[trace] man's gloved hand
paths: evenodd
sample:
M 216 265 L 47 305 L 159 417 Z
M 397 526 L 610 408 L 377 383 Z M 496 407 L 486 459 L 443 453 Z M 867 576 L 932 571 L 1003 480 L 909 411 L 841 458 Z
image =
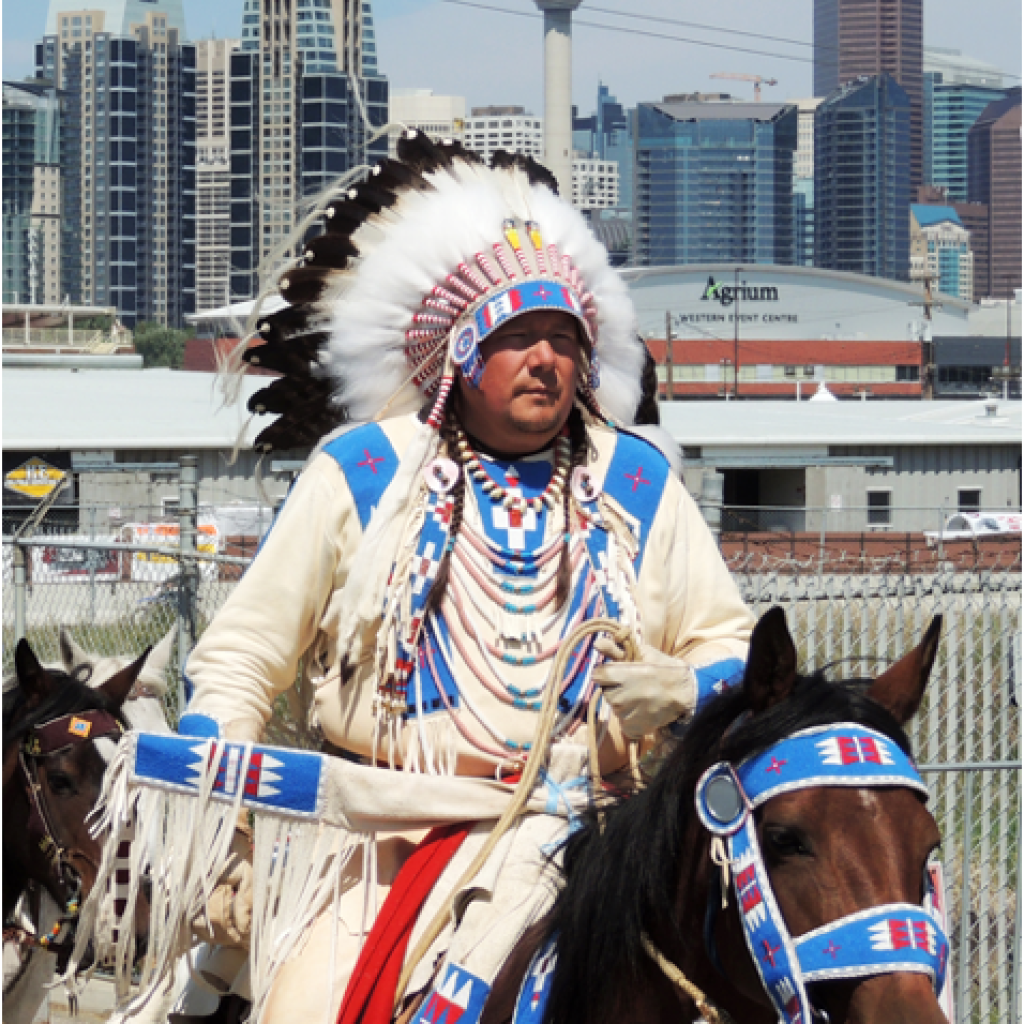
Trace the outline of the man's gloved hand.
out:
M 627 738 L 635 740 L 673 723 L 683 716 L 693 712 L 698 694 L 693 669 L 688 664 L 645 644 L 641 647 L 641 661 L 627 661 L 625 648 L 608 637 L 600 637 L 594 645 L 608 660 L 594 670 L 594 678 L 614 711 Z
M 201 914 L 192 922 L 193 930 L 204 940 L 214 945 L 248 949 L 250 943 L 253 901 L 253 879 L 251 835 L 247 827 L 238 827 L 235 832 L 225 866 L 218 883 L 212 894 L 205 914 Z

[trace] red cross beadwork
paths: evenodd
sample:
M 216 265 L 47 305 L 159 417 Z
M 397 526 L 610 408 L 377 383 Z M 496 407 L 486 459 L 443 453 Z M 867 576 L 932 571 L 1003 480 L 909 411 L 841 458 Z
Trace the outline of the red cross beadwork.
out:
M 834 944 L 832 940 L 830 940 L 827 946 L 821 951 L 829 955 L 835 960 L 836 955 L 841 947 Z
M 365 460 L 357 463 L 358 468 L 368 466 L 376 476 L 377 474 L 376 464 L 386 461 L 384 457 L 375 457 L 371 455 L 368 449 L 364 449 Z
M 773 947 L 767 939 L 762 940 L 764 951 L 763 959 L 773 967 L 775 967 L 775 962 L 774 957 L 781 947 L 777 946 Z
M 643 477 L 643 470 L 641 465 L 637 470 L 635 475 L 625 474 L 623 475 L 633 483 L 632 491 L 635 492 L 640 484 L 648 485 L 652 482 Z
M 765 769 L 766 772 L 774 772 L 779 775 L 781 775 L 781 768 L 788 762 L 784 759 L 778 759 L 773 756 L 771 759 L 771 763 Z

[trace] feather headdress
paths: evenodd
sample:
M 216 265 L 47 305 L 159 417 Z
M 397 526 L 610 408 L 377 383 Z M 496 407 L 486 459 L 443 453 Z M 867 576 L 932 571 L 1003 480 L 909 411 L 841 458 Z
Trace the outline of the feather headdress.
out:
M 622 424 L 632 424 L 640 398 L 645 349 L 637 336 L 629 293 L 581 215 L 555 194 L 552 175 L 532 159 L 497 153 L 490 166 L 457 143 L 435 143 L 422 133 L 410 132 L 398 142 L 398 159 L 381 162 L 363 182 L 326 210 L 327 232 L 309 242 L 303 264 L 286 272 L 279 285 L 288 307 L 262 320 L 243 359 L 286 374 L 250 399 L 251 412 L 279 414 L 279 419 L 259 435 L 256 447 L 262 451 L 309 446 L 342 423 L 366 421 L 416 410 L 432 400 L 435 425 L 458 371 L 472 384 L 480 369 L 478 345 L 489 332 L 516 315 L 535 309 L 560 309 L 576 316 L 589 343 L 590 373 L 582 388 L 585 402 Z

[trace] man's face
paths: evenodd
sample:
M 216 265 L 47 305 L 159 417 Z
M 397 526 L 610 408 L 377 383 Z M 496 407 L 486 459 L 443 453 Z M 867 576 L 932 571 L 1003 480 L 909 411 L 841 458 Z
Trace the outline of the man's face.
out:
M 485 367 L 479 387 L 474 388 L 460 380 L 463 428 L 489 448 L 507 454 L 526 454 L 540 449 L 558 434 L 567 419 L 573 404 L 582 352 L 577 320 L 568 313 L 550 310 L 527 313 L 515 318 L 496 330 L 483 341 L 480 347 Z

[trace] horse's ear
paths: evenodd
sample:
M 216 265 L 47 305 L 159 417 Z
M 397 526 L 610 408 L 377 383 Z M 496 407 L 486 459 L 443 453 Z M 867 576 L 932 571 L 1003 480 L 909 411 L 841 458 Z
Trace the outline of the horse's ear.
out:
M 903 725 L 912 718 L 920 706 L 937 653 L 942 623 L 942 615 L 935 615 L 920 644 L 888 669 L 874 681 L 868 692 L 870 697 L 891 712 L 899 724 Z
M 23 638 L 18 642 L 15 651 L 15 668 L 18 685 L 25 695 L 29 705 L 36 706 L 45 701 L 56 689 L 57 681 L 52 674 L 45 669 L 38 660 L 27 640 Z
M 75 641 L 65 627 L 61 626 L 59 632 L 59 641 L 62 663 L 65 671 L 70 674 L 76 669 L 91 664 L 91 660 L 88 654 Z
M 98 688 L 116 707 L 120 707 L 127 698 L 139 675 L 152 648 L 148 647 L 137 660 L 118 672 Z
M 173 626 L 164 637 L 153 646 L 144 668 L 140 673 L 139 681 L 146 684 L 150 692 L 162 695 L 166 692 L 167 686 L 166 674 L 177 637 L 177 629 Z
M 743 683 L 751 713 L 758 714 L 784 700 L 790 695 L 797 678 L 797 653 L 786 623 L 784 611 L 777 605 L 764 614 L 754 628 Z

